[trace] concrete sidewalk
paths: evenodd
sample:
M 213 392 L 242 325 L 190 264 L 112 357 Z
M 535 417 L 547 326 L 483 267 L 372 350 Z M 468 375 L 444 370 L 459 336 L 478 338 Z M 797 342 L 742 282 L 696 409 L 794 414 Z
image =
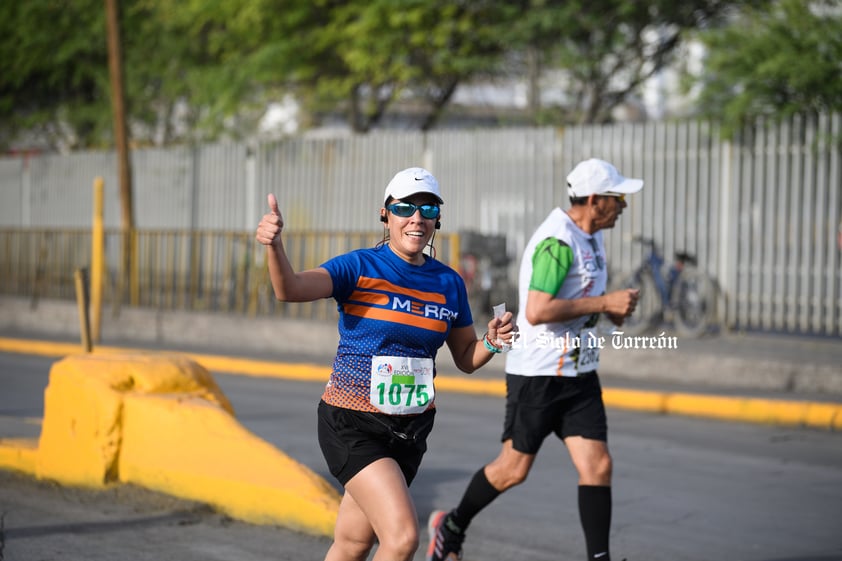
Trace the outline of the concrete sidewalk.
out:
M 609 338 L 601 355 L 600 375 L 607 384 L 652 389 L 729 393 L 825 401 L 842 401 L 842 339 L 760 334 L 725 333 L 694 340 L 675 338 L 676 348 L 660 349 L 616 348 Z M 330 366 L 338 339 L 335 323 L 223 314 L 174 312 L 143 309 L 123 309 L 116 319 L 108 310 L 102 319 L 101 345 L 139 347 L 220 354 L 290 363 L 303 362 Z M 75 302 L 40 300 L 34 308 L 26 299 L 0 297 L 0 336 L 69 342 L 80 342 L 80 323 Z M 496 356 L 493 361 L 471 377 L 501 379 L 505 360 Z M 437 359 L 439 371 L 446 374 L 458 374 L 447 349 L 442 349 Z M 664 337 L 675 336 L 665 328 Z

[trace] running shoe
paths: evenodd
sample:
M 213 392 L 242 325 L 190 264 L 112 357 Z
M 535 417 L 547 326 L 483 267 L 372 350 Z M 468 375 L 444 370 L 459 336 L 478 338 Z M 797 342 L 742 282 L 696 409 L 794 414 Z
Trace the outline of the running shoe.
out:
M 462 544 L 464 540 L 464 533 L 449 520 L 447 512 L 440 510 L 432 512 L 428 521 L 429 545 L 426 558 L 427 561 L 459 561 L 462 557 Z

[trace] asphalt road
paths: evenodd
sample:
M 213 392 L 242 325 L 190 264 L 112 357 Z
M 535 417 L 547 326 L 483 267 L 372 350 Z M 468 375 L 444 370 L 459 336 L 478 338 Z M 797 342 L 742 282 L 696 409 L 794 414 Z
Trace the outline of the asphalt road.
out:
M 615 459 L 614 514 L 612 549 L 615 559 L 662 561 L 708 561 L 713 559 L 753 561 L 842 561 L 842 434 L 818 430 L 735 423 L 609 410 L 610 446 Z M 0 560 L 81 561 L 97 560 L 158 561 L 322 559 L 330 541 L 267 526 L 253 526 L 228 519 L 204 506 L 127 486 L 91 491 L 61 487 L 0 470 L 0 512 L 3 522 Z M 584 550 L 576 505 L 576 477 L 561 443 L 548 439 L 527 482 L 503 495 L 474 521 L 465 544 L 464 561 L 583 559 Z M 437 396 L 439 411 L 428 454 L 412 489 L 422 526 L 431 509 L 453 506 L 471 475 L 497 452 L 504 400 L 444 392 Z M 322 384 L 214 374 L 245 427 L 329 479 L 316 443 L 315 410 Z M 37 417 L 43 412 L 43 391 L 52 359 L 0 353 L 0 436 L 38 435 Z M 424 542 L 415 559 L 423 559 Z

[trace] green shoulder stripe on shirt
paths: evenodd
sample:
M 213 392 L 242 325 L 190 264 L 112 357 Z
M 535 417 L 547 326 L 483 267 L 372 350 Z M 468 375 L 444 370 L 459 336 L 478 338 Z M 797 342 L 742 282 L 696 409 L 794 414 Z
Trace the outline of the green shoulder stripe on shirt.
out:
M 533 270 L 528 289 L 544 292 L 553 295 L 557 294 L 566 277 L 574 258 L 572 249 L 563 241 L 553 237 L 541 241 L 536 247 L 532 259 Z

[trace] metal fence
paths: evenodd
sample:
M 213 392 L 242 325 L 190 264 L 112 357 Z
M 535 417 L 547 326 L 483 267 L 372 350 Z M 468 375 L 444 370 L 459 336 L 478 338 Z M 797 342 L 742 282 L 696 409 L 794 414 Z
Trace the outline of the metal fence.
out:
M 135 277 L 124 281 L 119 265 L 123 234 L 116 230 L 105 231 L 105 263 L 104 300 L 117 315 L 123 305 L 132 305 L 163 310 L 214 311 L 255 315 L 275 314 L 291 318 L 324 319 L 337 317 L 333 300 L 294 304 L 278 302 L 273 295 L 265 262 L 265 250 L 250 233 L 223 231 L 148 230 L 136 232 L 131 243 L 135 256 Z M 0 293 L 27 297 L 36 307 L 39 299 L 76 299 L 75 271 L 90 267 L 92 250 L 92 239 L 90 230 L 74 229 L 22 229 L 0 228 Z M 380 239 L 369 233 L 306 232 L 284 234 L 284 244 L 296 271 L 316 267 L 332 256 L 363 247 L 373 247 Z M 459 268 L 459 238 L 455 234 L 436 237 L 436 258 Z
M 508 264 L 494 282 L 508 285 L 503 292 L 510 295 L 522 249 L 532 232 L 554 205 L 566 206 L 565 176 L 577 161 L 594 155 L 611 161 L 626 175 L 645 179 L 644 191 L 632 197 L 617 227 L 605 237 L 614 274 L 630 271 L 642 258 L 642 248 L 631 241 L 637 234 L 656 239 L 667 257 L 680 250 L 697 254 L 700 266 L 718 281 L 722 296 L 721 318 L 727 327 L 842 336 L 842 283 L 839 230 L 842 219 L 841 116 L 832 116 L 796 117 L 778 126 L 757 125 L 732 143 L 720 140 L 715 126 L 701 122 L 646 123 L 580 127 L 385 133 L 335 138 L 295 138 L 269 143 L 236 143 L 133 151 L 135 222 L 140 232 L 171 230 L 184 237 L 210 231 L 249 238 L 266 207 L 266 193 L 276 193 L 290 234 L 322 233 L 339 241 L 329 249 L 337 250 L 378 237 L 378 213 L 384 186 L 397 170 L 416 164 L 430 168 L 441 182 L 445 201 L 442 234 L 462 234 L 461 252 L 474 251 L 465 239 L 484 239 L 473 232 L 503 240 L 485 260 Z M 111 152 L 0 158 L 0 226 L 21 231 L 55 230 L 53 242 L 91 224 L 94 177 L 106 179 L 105 226 L 117 230 L 120 218 L 116 160 Z M 0 232 L 0 272 L 17 280 L 0 282 L 1 291 L 17 293 L 32 279 L 9 264 L 12 255 L 39 251 L 37 244 L 12 248 L 10 229 Z M 297 314 L 298 304 L 280 313 Z M 208 266 L 202 259 L 193 265 L 201 270 Z

